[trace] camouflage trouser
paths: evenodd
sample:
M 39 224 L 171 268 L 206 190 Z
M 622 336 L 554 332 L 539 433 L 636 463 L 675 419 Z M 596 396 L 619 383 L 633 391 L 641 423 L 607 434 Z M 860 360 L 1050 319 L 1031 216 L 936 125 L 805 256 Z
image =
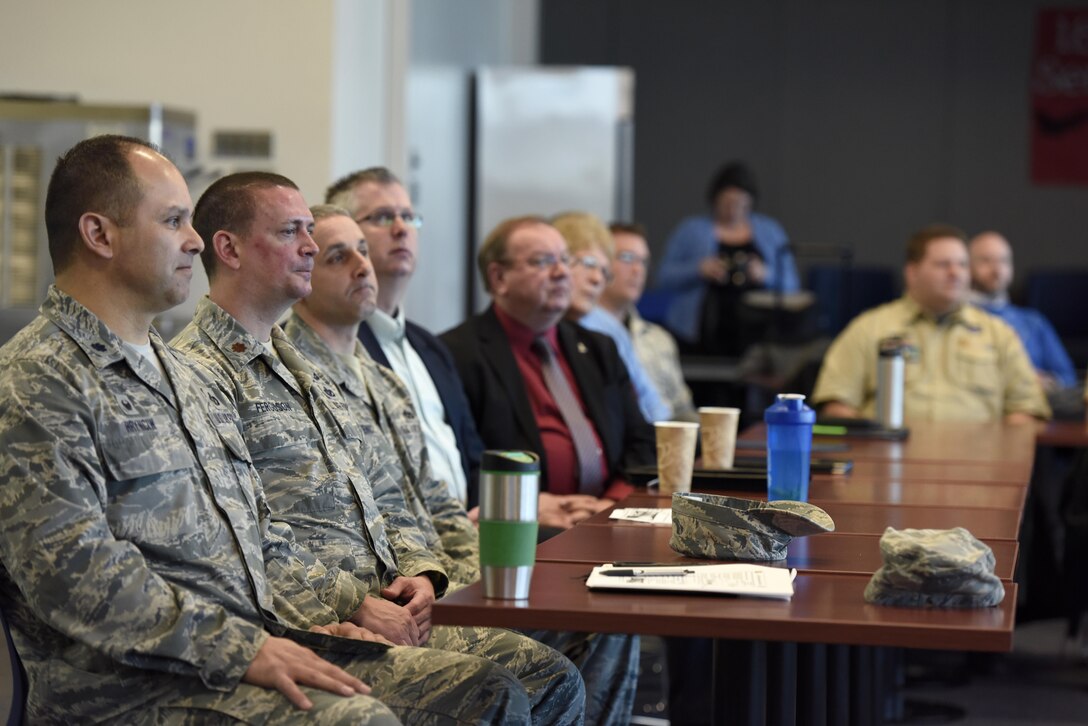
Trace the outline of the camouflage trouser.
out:
M 243 684 L 228 693 L 207 691 L 165 703 L 160 700 L 156 710 L 144 708 L 140 714 L 125 714 L 130 723 L 183 725 L 232 724 L 240 723 L 285 726 L 302 722 L 329 725 L 368 724 L 375 726 L 400 723 L 424 726 L 455 724 L 524 724 L 530 722 L 530 708 L 524 690 L 510 672 L 485 659 L 427 648 L 394 647 L 375 657 L 363 657 L 325 651 L 320 654 L 370 685 L 373 694 L 347 698 L 308 687 L 301 688 L 315 705 L 307 714 L 298 710 L 276 691 Z
M 586 693 L 585 722 L 587 726 L 626 726 L 630 721 L 637 688 L 640 646 L 638 635 L 567 632 L 534 630 L 522 632 L 564 654 L 577 666 L 584 680 Z
M 586 700 L 583 680 L 573 663 L 555 650 L 534 639 L 510 630 L 482 627 L 434 626 L 427 646 L 440 650 L 466 654 L 489 660 L 512 672 L 527 692 L 531 710 L 531 723 L 536 724 L 574 725 L 582 724 Z

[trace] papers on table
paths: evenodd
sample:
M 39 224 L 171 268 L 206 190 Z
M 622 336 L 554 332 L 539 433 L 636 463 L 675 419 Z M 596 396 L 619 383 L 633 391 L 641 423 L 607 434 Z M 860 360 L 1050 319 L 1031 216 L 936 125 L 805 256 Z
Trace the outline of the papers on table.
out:
M 619 567 L 609 564 L 594 567 L 586 582 L 589 589 L 610 589 L 648 591 L 667 591 L 724 594 L 789 600 L 793 594 L 793 581 L 796 576 L 796 570 L 747 564 L 733 564 L 654 567 Z
M 642 522 L 657 525 L 671 526 L 672 520 L 672 512 L 671 508 L 617 508 L 612 511 L 609 518 L 611 519 L 634 522 Z

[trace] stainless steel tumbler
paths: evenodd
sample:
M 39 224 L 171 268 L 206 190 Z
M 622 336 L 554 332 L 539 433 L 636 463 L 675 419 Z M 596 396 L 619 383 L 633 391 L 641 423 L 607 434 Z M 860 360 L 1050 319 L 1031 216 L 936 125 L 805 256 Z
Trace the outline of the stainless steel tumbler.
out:
M 903 341 L 899 338 L 887 338 L 880 341 L 878 352 L 876 405 L 876 418 L 885 429 L 900 429 L 903 425 L 903 406 L 905 362 Z
M 528 599 L 536 548 L 540 460 L 536 453 L 523 451 L 485 451 L 481 459 L 479 532 L 480 542 L 480 561 L 485 597 L 504 599 Z

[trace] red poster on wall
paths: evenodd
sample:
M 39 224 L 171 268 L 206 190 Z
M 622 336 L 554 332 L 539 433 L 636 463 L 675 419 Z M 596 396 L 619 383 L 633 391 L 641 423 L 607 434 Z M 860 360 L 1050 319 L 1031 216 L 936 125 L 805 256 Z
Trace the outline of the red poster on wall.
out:
M 1033 182 L 1043 184 L 1088 184 L 1088 8 L 1040 9 L 1037 18 L 1035 47 L 1031 72 L 1032 140 L 1031 174 Z

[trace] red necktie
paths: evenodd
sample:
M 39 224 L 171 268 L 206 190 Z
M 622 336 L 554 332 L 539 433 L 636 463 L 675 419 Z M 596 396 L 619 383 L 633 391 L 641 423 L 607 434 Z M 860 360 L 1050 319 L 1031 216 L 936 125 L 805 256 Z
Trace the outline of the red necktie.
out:
M 548 390 L 552 395 L 569 430 L 575 450 L 580 475 L 579 492 L 596 496 L 601 495 L 603 482 L 601 460 L 601 453 L 592 425 L 582 411 L 581 406 L 559 364 L 550 346 L 544 338 L 536 338 L 530 347 L 541 360 L 543 377 Z

